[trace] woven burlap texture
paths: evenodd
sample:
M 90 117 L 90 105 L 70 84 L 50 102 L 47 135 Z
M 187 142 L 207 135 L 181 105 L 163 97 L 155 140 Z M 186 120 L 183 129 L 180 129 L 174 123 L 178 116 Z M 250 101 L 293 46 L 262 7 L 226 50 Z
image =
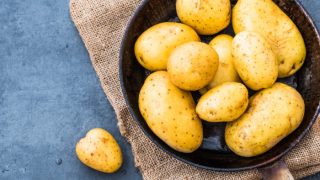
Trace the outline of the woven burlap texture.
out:
M 181 179 L 255 179 L 261 178 L 257 170 L 230 173 L 216 172 L 205 170 L 188 165 L 171 157 L 155 146 L 143 133 L 130 114 L 121 91 L 118 69 L 119 59 L 119 51 L 120 45 L 125 28 L 131 16 L 136 8 L 139 4 L 141 0 L 71 0 L 70 5 L 71 16 L 89 53 L 94 68 L 99 78 L 104 91 L 115 110 L 118 120 L 121 133 L 125 136 L 132 147 L 133 154 L 135 158 L 135 164 L 139 169 L 144 179 L 148 180 L 165 179 L 172 179 L 176 180 Z M 320 171 L 320 125 L 318 121 L 301 143 L 284 158 L 295 178 L 300 178 Z

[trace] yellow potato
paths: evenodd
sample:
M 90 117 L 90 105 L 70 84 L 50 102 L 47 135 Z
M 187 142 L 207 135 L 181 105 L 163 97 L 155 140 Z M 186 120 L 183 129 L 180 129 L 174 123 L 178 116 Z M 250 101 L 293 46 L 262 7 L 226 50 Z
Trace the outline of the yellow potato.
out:
M 137 40 L 135 44 L 134 51 L 135 49 L 135 55 L 139 63 L 145 68 L 152 71 L 161 70 L 165 70 L 167 66 L 167 61 L 170 54 L 173 49 L 177 46 L 187 42 L 196 41 L 200 41 L 200 39 L 196 32 L 190 27 L 186 25 L 180 23 L 170 22 L 164 22 L 166 23 L 161 23 L 153 26 L 145 31 Z
M 279 65 L 279 77 L 287 77 L 293 74 L 299 70 L 303 64 L 305 60 L 306 54 L 306 49 L 304 41 L 299 30 L 289 17 L 271 0 L 238 0 L 237 4 L 233 9 L 232 21 L 234 30 L 237 33 L 244 31 L 252 31 L 257 32 L 266 38 L 273 50 L 277 57 Z
M 250 88 L 254 90 L 258 90 L 270 87 L 274 84 L 277 79 L 278 75 L 278 65 L 277 61 L 276 56 L 273 52 L 268 42 L 260 35 L 256 33 L 244 31 L 238 34 L 237 34 L 233 41 L 232 48 L 232 54 L 234 62 L 234 65 L 239 75 L 245 84 Z
M 218 67 L 219 63 L 219 59 L 217 54 L 213 48 L 208 45 L 204 43 L 198 42 L 190 42 L 179 46 L 172 52 L 169 58 L 168 63 L 167 69 L 170 76 L 171 81 L 177 86 L 182 89 L 186 90 L 195 91 L 200 89 L 206 86 L 214 77 Z
M 248 105 L 249 100 L 247 88 L 243 84 L 235 82 L 227 82 L 213 88 L 201 97 L 196 107 L 196 111 L 200 118 L 209 122 L 227 122 L 232 121 L 240 117 L 245 111 Z
M 249 108 L 247 110 L 238 120 L 228 123 L 226 127 L 225 135 L 225 139 L 228 146 L 233 152 L 241 156 L 248 157 L 256 156 L 264 153 L 269 150 L 284 138 L 294 131 L 299 126 L 303 119 L 305 107 L 304 102 L 300 94 L 293 88 L 287 85 L 280 83 L 276 83 L 270 88 L 262 91 L 250 98 Z
M 100 128 L 96 128 L 89 131 L 84 138 L 79 141 L 76 146 L 76 153 L 80 161 L 86 165 L 96 170 L 106 173 L 112 173 L 118 170 L 121 166 L 123 161 L 122 157 L 122 153 L 120 148 L 118 144 L 111 134 L 105 130 Z
M 230 0 L 176 0 L 176 6 L 177 14 L 180 20 L 184 23 L 190 26 L 196 30 L 199 34 L 204 35 L 211 35 L 216 33 L 227 27 L 230 22 L 231 16 L 230 18 L 231 10 Z
M 168 73 L 164 71 L 158 71 L 151 74 L 146 80 L 139 94 L 139 109 L 146 122 L 152 131 L 163 141 L 172 148 L 179 152 L 190 153 L 198 149 L 202 142 L 203 136 L 202 124 L 195 111 L 195 104 L 190 92 L 188 92 L 181 90 L 171 83 Z
M 233 64 L 233 60 L 231 50 L 232 52 L 232 43 L 233 39 L 234 38 L 229 35 L 225 34 L 222 34 L 217 36 L 211 41 L 209 45 L 216 50 L 217 53 L 219 57 L 219 65 L 216 73 L 213 79 L 206 88 L 202 89 L 201 93 L 202 92 L 204 92 L 216 86 L 226 82 L 240 82 L 240 78 Z

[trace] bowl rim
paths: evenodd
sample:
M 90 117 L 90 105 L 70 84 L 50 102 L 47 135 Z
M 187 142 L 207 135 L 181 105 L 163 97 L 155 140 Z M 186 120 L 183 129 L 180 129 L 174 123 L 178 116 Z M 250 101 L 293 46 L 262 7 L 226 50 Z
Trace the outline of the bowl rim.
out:
M 128 36 L 130 32 L 130 28 L 134 23 L 142 9 L 146 7 L 150 0 L 142 0 L 136 9 L 135 9 L 133 14 L 125 27 L 125 29 L 120 46 L 119 57 L 119 69 L 120 83 L 121 91 L 125 99 L 126 104 L 129 110 L 130 114 L 137 123 L 139 127 L 148 138 L 159 148 L 164 152 L 169 155 L 180 161 L 193 166 L 208 170 L 222 172 L 233 172 L 249 170 L 257 168 L 262 168 L 273 164 L 278 161 L 282 158 L 298 144 L 305 136 L 309 131 L 314 124 L 318 117 L 320 113 L 320 102 L 318 102 L 316 112 L 313 116 L 312 119 L 308 125 L 304 130 L 294 141 L 290 143 L 290 146 L 277 155 L 259 164 L 235 168 L 220 168 L 207 166 L 192 162 L 185 159 L 171 152 L 162 146 L 161 144 L 154 140 L 150 133 L 147 132 L 138 119 L 139 119 L 133 110 L 132 106 L 130 105 L 129 98 L 126 92 L 124 83 L 123 70 L 123 63 L 125 50 L 124 46 L 126 41 L 128 40 Z M 303 13 L 310 21 L 311 26 L 315 30 L 320 47 L 320 36 L 319 31 L 316 25 L 314 20 L 301 3 L 300 1 L 294 0 L 293 2 L 299 6 Z

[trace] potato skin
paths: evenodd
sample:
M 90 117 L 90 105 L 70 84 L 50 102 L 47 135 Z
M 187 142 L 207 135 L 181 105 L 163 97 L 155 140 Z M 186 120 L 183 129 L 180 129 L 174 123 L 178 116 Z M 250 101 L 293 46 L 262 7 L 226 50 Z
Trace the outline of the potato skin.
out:
M 233 9 L 232 21 L 234 30 L 237 34 L 243 31 L 251 31 L 258 32 L 267 39 L 277 57 L 279 64 L 279 77 L 286 77 L 290 76 L 298 71 L 304 63 L 306 55 L 306 49 L 304 41 L 302 36 L 299 30 L 289 17 L 271 0 L 238 0 L 237 4 Z
M 239 82 L 241 81 L 239 76 L 235 68 L 233 63 L 232 52 L 232 43 L 233 39 L 234 38 L 229 35 L 225 34 L 217 35 L 214 39 L 213 38 L 209 44 L 213 49 L 215 49 L 219 57 L 219 65 L 216 73 L 213 79 L 210 83 L 206 88 L 208 90 L 216 86 L 226 82 Z
M 179 152 L 190 153 L 198 149 L 202 142 L 203 136 L 202 124 L 195 111 L 195 104 L 190 92 L 181 90 L 171 83 L 168 73 L 164 71 L 158 71 L 151 74 L 146 80 L 139 94 L 139 108 L 141 113 L 151 130 L 163 141 L 172 148 Z
M 170 22 L 165 22 L 153 26 L 145 31 L 140 36 L 137 40 L 134 47 L 135 55 L 139 63 L 145 68 L 152 71 L 161 70 L 165 70 L 167 66 L 167 61 L 170 54 L 173 49 L 177 46 L 187 42 L 196 41 L 200 41 L 200 39 L 196 32 L 190 27 L 186 25 L 180 23 Z
M 106 173 L 112 173 L 118 170 L 121 166 L 123 161 L 122 157 L 122 153 L 120 148 L 118 144 L 114 138 L 110 133 L 103 129 L 99 128 L 96 128 L 89 131 L 84 138 L 79 141 L 76 146 L 76 153 L 80 161 L 86 165 L 96 170 Z
M 195 91 L 200 89 L 208 85 L 215 75 L 219 64 L 219 58 L 215 50 L 208 45 L 204 43 L 200 42 L 190 42 L 179 46 L 174 50 L 172 52 L 170 56 L 168 61 L 167 68 L 171 80 L 173 84 L 184 90 Z
M 176 8 L 179 19 L 184 23 L 190 26 L 197 31 L 200 35 L 211 35 L 216 33 L 227 27 L 230 22 L 231 7 L 230 0 L 176 0 Z
M 269 150 L 284 138 L 294 131 L 299 126 L 303 119 L 305 108 L 304 102 L 300 94 L 293 88 L 287 85 L 280 83 L 275 83 L 272 87 L 259 92 L 250 99 L 249 107 L 245 113 L 237 120 L 226 124 L 225 139 L 228 146 L 232 151 L 240 156 L 251 157 L 262 154 Z
M 201 97 L 196 107 L 196 111 L 200 118 L 206 121 L 211 122 L 229 122 L 235 120 L 241 116 L 245 111 L 247 107 L 249 102 L 248 91 L 246 87 L 243 84 L 235 82 L 227 82 L 213 88 Z
M 232 54 L 234 62 L 234 65 L 239 75 L 244 83 L 250 88 L 254 90 L 258 90 L 271 87 L 277 79 L 278 75 L 278 65 L 276 57 L 267 41 L 263 37 L 257 33 L 243 31 L 235 36 L 232 46 Z

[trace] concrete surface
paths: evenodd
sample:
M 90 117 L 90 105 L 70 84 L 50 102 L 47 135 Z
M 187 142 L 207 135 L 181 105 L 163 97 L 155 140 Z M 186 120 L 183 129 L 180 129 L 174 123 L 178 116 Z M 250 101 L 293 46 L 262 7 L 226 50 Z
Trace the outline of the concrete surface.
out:
M 0 7 L 0 179 L 28 179 L 32 180 L 41 179 L 66 179 L 70 180 L 87 179 L 141 179 L 139 172 L 135 167 L 129 144 L 120 135 L 114 113 L 103 92 L 91 64 L 86 50 L 69 16 L 68 0 L 0 0 Z M 112 175 L 103 174 L 88 168 L 81 164 L 75 156 L 74 149 L 76 142 L 89 130 L 95 127 L 103 127 L 112 133 L 122 148 L 125 162 L 120 171 Z M 320 27 L 320 0 L 301 0 Z M 319 174 L 308 179 L 315 179 L 320 178 Z

